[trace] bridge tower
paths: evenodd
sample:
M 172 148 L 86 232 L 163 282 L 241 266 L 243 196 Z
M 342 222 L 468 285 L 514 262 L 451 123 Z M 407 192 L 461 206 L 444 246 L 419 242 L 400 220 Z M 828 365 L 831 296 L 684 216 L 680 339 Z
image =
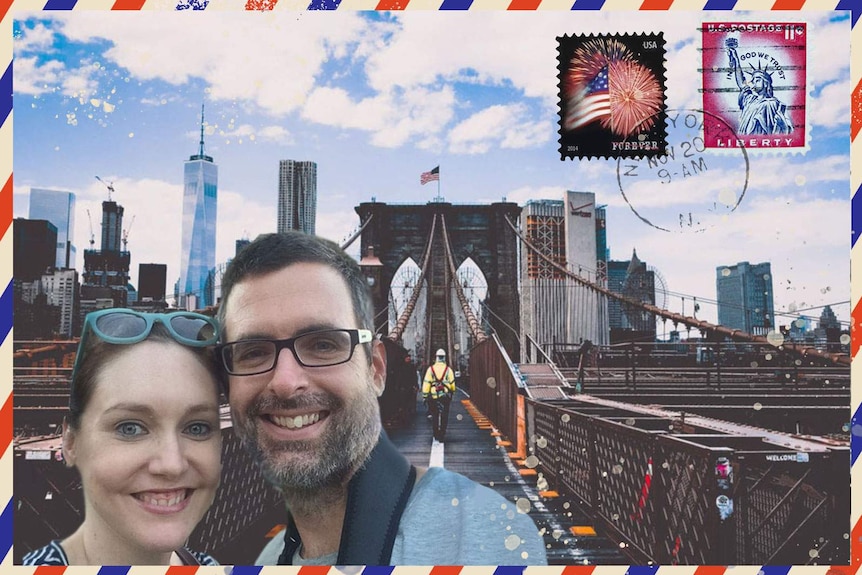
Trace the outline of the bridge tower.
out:
M 520 316 L 517 267 L 518 239 L 506 223 L 505 218 L 517 223 L 521 209 L 516 203 L 500 202 L 483 205 L 455 205 L 445 202 L 432 202 L 414 205 L 365 202 L 354 208 L 362 221 L 373 218 L 363 230 L 361 237 L 361 253 L 366 254 L 370 246 L 382 264 L 376 284 L 372 290 L 376 314 L 385 317 L 393 275 L 409 256 L 421 266 L 435 214 L 441 214 L 445 219 L 456 269 L 469 257 L 474 261 L 487 279 L 488 287 L 487 306 L 494 313 L 485 315 L 509 354 L 517 360 L 519 356 L 519 337 L 512 329 L 519 325 Z M 428 362 L 437 347 L 446 347 L 446 310 L 456 309 L 453 313 L 461 313 L 458 305 L 451 306 L 449 284 L 450 279 L 445 260 L 441 230 L 438 224 L 431 250 L 427 281 L 429 290 L 428 319 L 433 341 L 425 342 L 426 357 L 417 359 Z

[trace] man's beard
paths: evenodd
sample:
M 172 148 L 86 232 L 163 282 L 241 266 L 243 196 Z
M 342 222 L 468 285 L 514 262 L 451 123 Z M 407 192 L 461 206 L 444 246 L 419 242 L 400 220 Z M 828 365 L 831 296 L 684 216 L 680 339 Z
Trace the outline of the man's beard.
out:
M 280 399 L 272 395 L 261 396 L 246 412 L 244 421 L 240 422 L 233 416 L 234 427 L 252 458 L 261 468 L 265 479 L 282 491 L 285 496 L 320 497 L 322 490 L 342 485 L 365 461 L 378 440 L 381 428 L 379 408 L 376 395 L 370 385 L 347 405 L 341 398 L 322 392 L 310 392 L 287 399 Z M 256 423 L 260 414 L 274 409 L 292 410 L 305 408 L 329 411 L 324 434 L 313 440 L 292 440 L 278 441 L 262 436 Z M 282 454 L 299 454 L 282 461 Z

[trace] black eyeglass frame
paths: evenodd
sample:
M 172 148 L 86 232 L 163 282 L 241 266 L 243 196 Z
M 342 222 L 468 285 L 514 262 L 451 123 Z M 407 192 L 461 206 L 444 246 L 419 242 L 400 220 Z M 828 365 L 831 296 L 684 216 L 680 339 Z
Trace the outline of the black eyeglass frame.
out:
M 285 348 L 289 349 L 299 365 L 309 368 L 331 367 L 349 362 L 354 355 L 356 346 L 363 343 L 369 343 L 373 341 L 373 334 L 370 330 L 362 329 L 327 329 L 304 333 L 294 337 L 285 339 L 253 338 L 218 344 L 215 349 L 221 364 L 227 374 L 232 376 L 239 377 L 258 375 L 272 371 L 277 365 L 280 352 Z M 349 333 L 350 343 L 349 353 L 346 359 L 332 363 L 321 365 L 309 365 L 301 360 L 295 348 L 296 341 L 305 337 L 334 332 Z M 268 368 L 248 373 L 236 373 L 230 369 L 225 353 L 233 346 L 240 344 L 256 343 L 264 342 L 274 344 L 275 348 L 272 363 Z

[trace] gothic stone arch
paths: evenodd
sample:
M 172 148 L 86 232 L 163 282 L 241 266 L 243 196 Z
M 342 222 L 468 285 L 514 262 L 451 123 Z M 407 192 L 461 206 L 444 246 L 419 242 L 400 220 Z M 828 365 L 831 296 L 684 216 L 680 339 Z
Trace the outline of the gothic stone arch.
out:
M 520 317 L 517 275 L 518 239 L 506 222 L 505 217 L 516 223 L 522 209 L 517 204 L 509 202 L 499 202 L 486 205 L 458 205 L 442 202 L 412 205 L 366 202 L 354 208 L 362 221 L 373 215 L 372 220 L 361 234 L 361 254 L 367 254 L 370 246 L 383 265 L 377 283 L 371 287 L 376 314 L 386 309 L 391 282 L 398 267 L 408 255 L 418 262 L 422 261 L 435 213 L 441 213 L 445 218 L 456 268 L 469 256 L 473 259 L 488 280 L 488 305 L 500 319 L 489 314 L 490 322 L 511 358 L 519 357 L 519 337 L 499 320 L 511 326 L 518 326 Z M 446 256 L 442 253 L 432 253 L 432 258 Z

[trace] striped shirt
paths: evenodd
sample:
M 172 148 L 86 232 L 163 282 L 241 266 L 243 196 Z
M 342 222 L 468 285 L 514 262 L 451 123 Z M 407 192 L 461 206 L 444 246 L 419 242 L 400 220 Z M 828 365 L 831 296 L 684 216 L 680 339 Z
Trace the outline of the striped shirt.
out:
M 65 552 L 61 545 L 59 540 L 54 540 L 45 546 L 27 553 L 23 558 L 22 565 L 69 565 L 69 561 Z M 203 552 L 189 551 L 196 558 L 200 565 L 206 565 L 208 566 L 219 565 L 218 561 L 213 557 Z

